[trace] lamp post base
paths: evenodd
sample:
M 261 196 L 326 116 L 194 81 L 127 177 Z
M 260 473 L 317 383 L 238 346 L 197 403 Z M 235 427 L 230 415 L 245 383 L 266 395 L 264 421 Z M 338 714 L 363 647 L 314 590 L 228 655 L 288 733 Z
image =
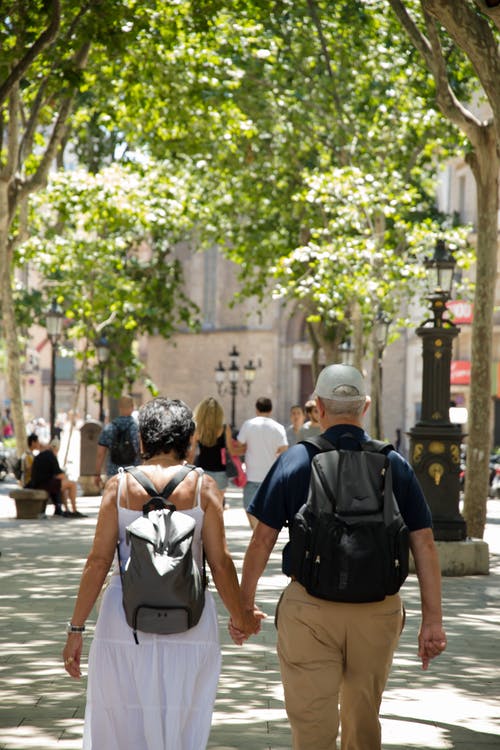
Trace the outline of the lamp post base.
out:
M 443 576 L 454 577 L 477 575 L 489 575 L 489 549 L 488 545 L 485 541 L 477 539 L 468 539 L 465 541 L 448 541 L 436 542 L 439 559 L 441 573 Z M 410 556 L 410 572 L 415 573 L 414 559 Z
M 467 537 L 466 524 L 459 511 L 460 485 L 459 481 L 460 463 L 460 446 L 464 436 L 460 425 L 444 424 L 434 425 L 421 422 L 410 430 L 410 460 L 431 510 L 433 520 L 434 536 L 437 541 L 464 541 Z

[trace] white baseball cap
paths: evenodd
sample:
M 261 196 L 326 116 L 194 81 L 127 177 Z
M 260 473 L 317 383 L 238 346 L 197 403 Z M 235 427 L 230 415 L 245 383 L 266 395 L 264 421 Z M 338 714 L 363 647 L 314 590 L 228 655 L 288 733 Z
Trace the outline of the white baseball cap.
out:
M 342 364 L 334 364 L 326 367 L 321 371 L 317 379 L 314 394 L 322 398 L 328 399 L 348 401 L 355 401 L 366 397 L 366 392 L 364 379 L 360 371 L 356 368 L 350 365 Z M 345 394 L 344 388 L 348 389 L 351 393 Z

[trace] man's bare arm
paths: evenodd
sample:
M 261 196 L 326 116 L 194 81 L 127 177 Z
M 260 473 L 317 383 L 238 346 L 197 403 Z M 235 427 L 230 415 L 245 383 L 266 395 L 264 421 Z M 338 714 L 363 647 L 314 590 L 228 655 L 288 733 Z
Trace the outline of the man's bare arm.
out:
M 279 531 L 259 521 L 255 528 L 244 558 L 241 583 L 241 593 L 243 608 L 246 610 L 253 610 L 255 605 L 255 595 L 258 582 L 266 566 L 279 534 Z
M 415 566 L 420 588 L 422 615 L 422 621 L 418 637 L 419 653 L 424 671 L 428 668 L 430 660 L 442 653 L 446 647 L 446 635 L 442 625 L 441 590 L 441 579 L 440 564 L 437 549 L 434 541 L 432 529 L 425 528 L 410 533 L 410 545 L 415 562 Z

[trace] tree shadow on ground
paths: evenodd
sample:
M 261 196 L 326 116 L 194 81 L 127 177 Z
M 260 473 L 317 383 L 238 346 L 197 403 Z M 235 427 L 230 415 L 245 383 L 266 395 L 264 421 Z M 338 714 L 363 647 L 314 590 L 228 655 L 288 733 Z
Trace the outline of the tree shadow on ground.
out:
M 74 750 L 81 746 L 86 680 L 72 681 L 63 670 L 61 654 L 65 639 L 65 625 L 70 615 L 83 564 L 93 539 L 98 501 L 81 509 L 91 514 L 82 520 L 1 521 L 0 595 L 0 750 L 46 750 L 57 746 L 58 750 Z M 498 699 L 500 692 L 498 630 L 500 623 L 500 600 L 498 596 L 499 555 L 491 555 L 491 576 L 443 579 L 445 621 L 449 642 L 448 650 L 424 673 L 419 666 L 416 649 L 420 613 L 419 592 L 415 577 L 410 575 L 403 592 L 408 615 L 382 705 L 383 747 L 387 750 L 410 748 L 496 748 L 500 750 Z M 223 664 L 209 744 L 210 750 L 289 750 L 291 742 L 275 648 L 274 609 L 287 580 L 281 573 L 281 549 L 287 535 L 283 532 L 260 585 L 257 600 L 268 616 L 259 635 L 240 648 L 232 644 L 227 631 L 227 616 L 218 599 Z M 239 571 L 251 533 L 241 512 L 231 509 L 225 513 L 229 544 Z M 85 641 L 83 662 L 85 673 L 91 631 Z

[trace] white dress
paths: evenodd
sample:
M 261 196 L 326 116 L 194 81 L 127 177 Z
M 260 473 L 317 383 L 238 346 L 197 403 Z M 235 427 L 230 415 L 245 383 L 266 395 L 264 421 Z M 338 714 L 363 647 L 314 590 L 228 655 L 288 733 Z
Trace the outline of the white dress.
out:
M 117 566 L 104 593 L 89 654 L 87 699 L 82 750 L 204 750 L 208 741 L 221 661 L 216 606 L 211 593 L 207 591 L 202 617 L 196 626 L 184 633 L 169 635 L 159 635 L 139 632 L 139 646 L 135 643 L 131 629 L 126 621 L 122 603 L 121 580 Z M 130 555 L 125 539 L 125 528 L 142 513 L 120 506 L 121 478 L 117 495 L 120 545 L 120 557 L 124 563 Z M 197 520 L 192 548 L 200 567 L 202 555 L 201 536 L 204 514 L 200 504 L 201 475 L 197 483 L 196 507 L 184 512 Z

